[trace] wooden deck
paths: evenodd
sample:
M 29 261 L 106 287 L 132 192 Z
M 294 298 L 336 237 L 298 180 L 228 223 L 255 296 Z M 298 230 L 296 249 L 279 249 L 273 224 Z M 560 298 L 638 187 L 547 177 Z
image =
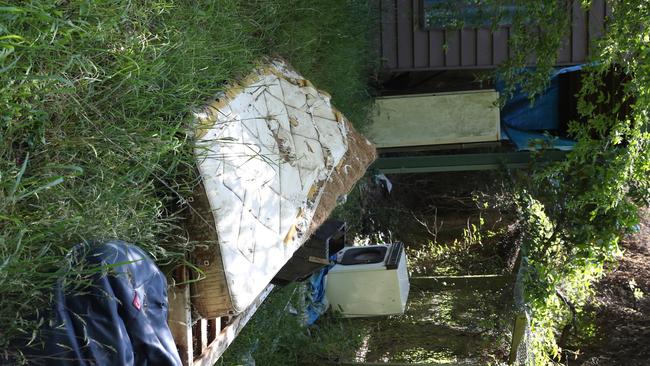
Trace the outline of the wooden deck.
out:
M 378 44 L 383 62 L 382 67 L 384 71 L 393 72 L 462 69 L 485 69 L 494 68 L 508 58 L 509 51 L 508 42 L 510 31 L 509 26 L 502 26 L 495 31 L 485 28 L 464 28 L 459 30 L 437 29 L 422 29 L 421 20 L 423 0 L 380 0 L 380 39 Z M 587 60 L 591 41 L 602 34 L 609 11 L 605 0 L 593 0 L 590 11 L 584 11 L 577 0 L 573 5 L 571 33 L 564 43 L 564 47 L 558 53 L 557 65 L 567 65 L 583 63 Z

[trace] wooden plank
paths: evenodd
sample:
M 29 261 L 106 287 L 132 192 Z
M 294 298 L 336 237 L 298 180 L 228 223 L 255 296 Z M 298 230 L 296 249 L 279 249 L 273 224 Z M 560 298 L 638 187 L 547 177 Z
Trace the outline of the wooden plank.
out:
M 200 366 L 213 366 L 241 331 L 263 302 L 271 292 L 274 286 L 269 284 L 264 290 L 246 310 L 240 314 L 234 317 L 218 336 L 203 352 L 200 356 L 195 359 L 193 365 Z
M 507 27 L 501 27 L 494 31 L 493 38 L 493 64 L 498 65 L 505 61 L 508 57 L 509 48 L 508 41 L 509 36 Z
M 367 136 L 378 148 L 456 143 L 466 143 L 499 140 L 499 109 L 494 105 L 498 98 L 498 93 L 493 90 L 477 90 L 473 91 L 396 96 L 377 98 L 372 117 L 372 123 L 367 130 Z
M 380 8 L 381 18 L 380 30 L 381 40 L 381 54 L 383 61 L 383 67 L 386 69 L 395 69 L 397 66 L 397 46 L 396 7 L 395 0 L 382 0 Z
M 194 188 L 192 209 L 189 213 L 187 229 L 191 239 L 198 242 L 209 243 L 209 247 L 198 247 L 190 254 L 190 259 L 196 267 L 206 277 L 198 281 L 193 281 L 190 287 L 192 302 L 196 310 L 206 319 L 212 318 L 226 314 L 233 309 L 223 266 L 216 228 L 214 224 L 212 208 L 210 206 L 204 184 L 199 184 Z M 198 271 L 192 271 L 193 279 L 198 279 Z
M 459 30 L 445 30 L 445 66 L 461 66 L 460 62 L 461 44 L 460 46 L 461 39 Z
M 514 281 L 514 276 L 510 275 L 469 275 L 465 276 L 426 276 L 410 277 L 410 283 L 412 287 L 422 290 L 471 289 L 501 289 L 511 285 Z
M 572 6 L 573 8 L 572 30 L 571 31 L 572 46 L 571 63 L 580 63 L 586 61 L 588 40 L 587 29 L 587 18 L 585 10 L 583 10 L 579 1 L 574 1 Z
M 521 360 L 521 357 L 527 357 L 528 352 L 524 349 L 522 354 L 519 353 L 523 340 L 524 342 L 525 331 L 529 324 L 528 309 L 526 305 L 524 293 L 524 274 L 526 271 L 525 262 L 522 257 L 522 252 L 521 249 L 518 253 L 515 265 L 516 272 L 515 281 L 513 288 L 513 294 L 514 306 L 516 311 L 513 323 L 513 329 L 509 357 L 507 362 L 511 365 L 518 361 L 522 361 L 525 363 L 527 359 Z M 524 243 L 522 247 L 525 247 L 528 243 Z
M 413 58 L 414 68 L 426 68 L 429 64 L 429 34 L 427 31 L 420 29 L 419 19 L 421 0 L 412 0 L 412 4 L 413 12 L 412 16 L 413 32 Z
M 601 37 L 604 33 L 605 7 L 605 0 L 593 0 L 590 8 L 588 14 L 589 34 L 588 32 L 589 44 L 589 49 L 591 49 L 591 43 L 595 40 Z
M 515 317 L 513 327 L 510 351 L 508 359 L 508 364 L 513 365 L 517 362 L 518 350 L 524 338 L 525 331 L 527 326 L 528 320 L 525 312 L 518 312 Z
M 200 319 L 198 323 L 199 338 L 198 341 L 199 349 L 197 353 L 201 353 L 207 347 L 209 343 L 208 334 L 208 320 L 206 319 Z
M 493 54 L 492 33 L 489 29 L 482 28 L 477 30 L 476 39 L 476 62 L 477 66 L 490 66 L 492 62 L 493 58 Z
M 445 64 L 445 51 L 444 47 L 445 43 L 445 31 L 440 29 L 434 30 L 429 30 L 429 67 L 434 68 L 443 67 Z
M 504 167 L 511 169 L 528 167 L 531 163 L 533 159 L 530 152 L 507 152 L 505 153 L 493 153 L 471 154 L 415 156 L 380 158 L 372 165 L 370 169 L 376 169 L 385 174 L 421 173 L 453 171 L 470 171 L 499 169 Z M 546 152 L 538 158 L 540 162 L 556 161 L 563 160 L 567 153 L 563 151 L 552 150 Z
M 412 0 L 397 0 L 397 60 L 398 68 L 412 68 L 414 64 L 413 61 L 413 43 L 412 4 Z
M 192 327 L 190 297 L 190 290 L 188 284 L 172 285 L 168 292 L 168 301 L 169 305 L 168 324 L 179 353 L 183 365 L 188 366 L 192 366 L 193 358 Z M 188 278 L 186 269 L 182 267 L 177 272 L 175 279 L 177 283 L 183 283 Z
M 571 63 L 572 43 L 572 29 L 569 29 L 568 34 L 562 39 L 560 47 L 558 51 L 557 64 L 566 64 Z M 570 22 L 574 21 L 573 20 L 573 6 L 567 8 L 570 13 L 569 18 Z
M 476 65 L 477 61 L 476 48 L 476 30 L 472 28 L 465 28 L 461 30 L 461 66 L 472 66 Z
M 569 35 L 563 39 L 561 45 L 560 49 L 558 50 L 558 54 L 557 63 L 562 64 L 571 62 L 571 36 Z
M 402 153 L 407 152 L 407 153 L 431 151 L 450 150 L 458 150 L 481 149 L 491 149 L 493 150 L 502 146 L 501 141 L 494 141 L 492 142 L 466 143 L 454 144 L 435 145 L 413 146 L 390 148 L 382 148 L 378 149 L 379 154 L 388 153 L 395 153 L 393 152 Z
M 493 32 L 485 28 L 456 30 L 433 29 L 425 30 L 420 29 L 421 0 L 382 0 L 382 6 L 394 10 L 391 15 L 382 10 L 382 26 L 392 16 L 394 20 L 392 26 L 382 30 L 382 54 L 385 60 L 385 68 L 403 71 L 487 68 L 497 66 L 506 60 L 512 51 L 508 45 L 509 33 L 509 26 L 502 26 Z M 589 13 L 581 8 L 580 1 L 571 2 L 571 24 L 569 33 L 558 51 L 557 65 L 564 65 L 585 62 L 589 54 L 590 42 L 603 34 L 606 25 L 605 18 L 611 15 L 611 8 L 606 0 L 593 0 Z M 383 50 L 389 46 L 385 34 L 392 33 L 394 50 L 387 49 L 388 53 Z
M 201 270 L 204 277 L 199 280 L 192 283 L 191 288 L 192 301 L 196 310 L 202 317 L 207 319 L 227 315 L 233 311 L 232 303 L 228 286 L 223 267 L 223 261 L 220 252 L 220 248 L 216 243 L 206 248 L 198 248 L 192 253 L 193 261 L 197 268 Z

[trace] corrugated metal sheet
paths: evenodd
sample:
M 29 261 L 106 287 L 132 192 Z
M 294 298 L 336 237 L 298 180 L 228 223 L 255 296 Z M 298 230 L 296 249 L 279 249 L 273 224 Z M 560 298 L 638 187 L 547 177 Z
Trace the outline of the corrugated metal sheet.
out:
M 494 31 L 484 28 L 466 28 L 459 30 L 435 29 L 427 30 L 420 28 L 421 0 L 381 0 L 381 30 L 380 53 L 382 57 L 384 71 L 443 70 L 456 69 L 493 68 L 508 58 L 508 51 L 509 26 L 503 26 Z M 567 38 L 558 53 L 558 65 L 580 64 L 586 61 L 589 51 L 589 42 L 603 33 L 605 20 L 609 12 L 605 0 L 593 0 L 591 9 L 585 12 L 576 0 L 572 8 L 572 22 L 571 33 Z

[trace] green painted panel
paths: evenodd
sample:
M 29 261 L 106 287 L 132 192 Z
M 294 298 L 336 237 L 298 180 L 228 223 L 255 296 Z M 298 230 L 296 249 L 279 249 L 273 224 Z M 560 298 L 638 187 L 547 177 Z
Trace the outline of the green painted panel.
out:
M 383 97 L 376 100 L 372 121 L 367 132 L 369 137 L 379 148 L 481 142 L 500 140 L 499 123 L 499 109 L 495 106 L 499 94 L 493 90 L 482 90 L 453 93 L 446 93 Z
M 528 167 L 532 163 L 533 158 L 530 152 L 503 152 L 499 153 L 462 154 L 446 155 L 407 156 L 403 157 L 381 157 L 370 167 L 386 174 L 419 173 L 457 171 L 465 171 L 488 170 L 503 168 L 515 169 Z M 536 157 L 539 161 L 544 162 L 563 160 L 566 155 L 566 151 L 549 150 Z

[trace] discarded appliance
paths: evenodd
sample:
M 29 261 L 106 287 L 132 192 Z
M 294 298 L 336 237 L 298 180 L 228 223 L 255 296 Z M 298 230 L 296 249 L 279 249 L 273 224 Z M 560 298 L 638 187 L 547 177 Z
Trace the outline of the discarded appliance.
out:
M 364 317 L 386 315 L 403 314 L 405 310 L 409 292 L 409 281 L 407 269 L 406 256 L 403 243 L 396 242 L 391 244 L 375 245 L 359 247 L 347 247 L 337 253 L 336 264 L 328 272 L 325 282 L 325 295 L 334 311 L 339 311 L 343 317 Z
M 283 61 L 275 59 L 254 71 L 237 85 L 232 85 L 209 105 L 196 113 L 195 152 L 201 183 L 197 185 L 187 228 L 191 239 L 208 245 L 193 252 L 192 259 L 197 269 L 191 290 L 192 304 L 202 317 L 209 318 L 241 313 L 252 303 L 295 252 L 330 214 L 340 196 L 348 193 L 376 156 L 375 148 L 368 140 L 356 132 L 344 116 L 331 105 L 329 95 L 317 89 Z

